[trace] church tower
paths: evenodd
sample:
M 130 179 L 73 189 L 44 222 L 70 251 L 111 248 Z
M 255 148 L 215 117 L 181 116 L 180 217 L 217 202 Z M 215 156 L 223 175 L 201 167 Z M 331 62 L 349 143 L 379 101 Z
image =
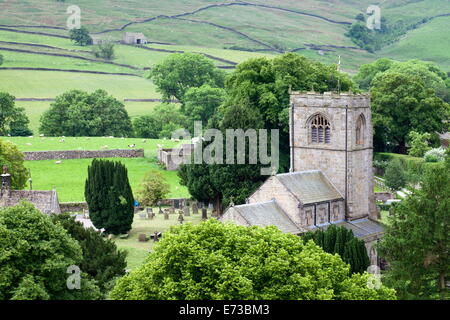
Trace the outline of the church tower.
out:
M 370 96 L 365 94 L 339 93 L 326 92 L 322 94 L 313 92 L 290 92 L 290 145 L 291 171 L 320 170 L 325 174 L 346 199 L 346 217 L 349 221 L 369 216 L 373 220 L 377 220 L 377 212 L 374 200 L 374 188 L 372 163 L 373 151 L 373 135 L 370 100 Z

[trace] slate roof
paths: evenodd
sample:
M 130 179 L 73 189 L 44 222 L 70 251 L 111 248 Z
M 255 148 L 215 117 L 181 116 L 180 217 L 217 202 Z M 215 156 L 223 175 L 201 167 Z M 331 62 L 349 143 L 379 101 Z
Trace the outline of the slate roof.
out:
M 297 227 L 294 223 L 275 201 L 276 200 L 272 200 L 268 202 L 240 205 L 234 206 L 231 208 L 237 211 L 250 225 L 254 225 L 263 227 L 273 225 L 279 228 L 282 232 L 289 233 L 297 234 L 305 231 Z
M 314 230 L 319 228 L 325 230 L 332 224 L 338 226 L 342 226 L 353 231 L 353 233 L 356 237 L 364 239 L 364 238 L 379 234 L 384 233 L 384 229 L 381 224 L 367 218 L 363 218 L 351 221 L 343 220 L 333 222 L 311 227 L 310 230 Z
M 343 197 L 335 187 L 330 182 L 324 174 L 319 170 L 311 170 L 309 171 L 303 171 L 280 174 L 276 175 L 279 181 L 303 204 L 308 204 L 333 200 L 339 199 L 343 199 Z
M 7 207 L 14 206 L 20 203 L 20 201 L 26 201 L 30 202 L 39 210 L 43 213 L 48 214 L 52 213 L 57 214 L 61 213 L 57 194 L 56 190 L 43 191 L 33 190 L 30 191 L 26 190 L 11 190 L 9 196 L 4 195 L 0 199 L 0 207 Z

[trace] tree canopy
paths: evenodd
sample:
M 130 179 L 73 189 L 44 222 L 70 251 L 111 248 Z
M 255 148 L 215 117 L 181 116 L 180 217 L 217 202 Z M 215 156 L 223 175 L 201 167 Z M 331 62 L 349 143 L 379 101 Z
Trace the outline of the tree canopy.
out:
M 71 29 L 70 32 L 70 39 L 80 46 L 84 46 L 92 44 L 92 38 L 90 37 L 88 29 L 86 27 L 83 27 L 76 29 Z
M 40 123 L 40 132 L 48 136 L 107 136 L 126 137 L 132 135 L 132 126 L 130 118 L 123 103 L 111 96 L 105 90 L 96 90 L 93 94 L 78 90 L 72 90 L 58 96 L 47 111 L 41 116 Z
M 94 159 L 88 169 L 88 176 L 85 183 L 85 198 L 89 208 L 90 217 L 94 226 L 98 229 L 105 228 L 105 233 L 112 234 L 121 234 L 130 231 L 134 215 L 134 197 L 130 186 L 126 167 L 122 163 L 106 160 L 102 160 Z
M 194 87 L 200 87 L 206 83 L 213 87 L 223 87 L 225 75 L 224 72 L 216 68 L 213 62 L 200 54 L 188 53 L 176 53 L 171 55 L 163 61 L 152 68 L 150 75 L 158 90 L 162 95 L 164 100 L 167 102 L 174 98 L 182 102 L 184 101 L 184 96 L 187 90 Z
M 161 299 L 240 300 L 283 299 L 287 300 L 302 299 L 392 299 L 396 297 L 394 291 L 383 286 L 377 289 L 371 289 L 367 287 L 368 274 L 355 274 L 349 277 L 349 266 L 341 260 L 339 256 L 326 253 L 311 241 L 305 244 L 295 235 L 282 233 L 275 227 L 245 227 L 221 223 L 213 218 L 198 225 L 186 224 L 174 227 L 168 232 L 149 255 L 144 265 L 119 280 L 109 296 L 113 299 L 135 299 L 142 300 Z
M 448 299 L 449 295 L 446 280 L 450 271 L 450 257 L 448 253 L 450 249 L 449 229 L 450 225 L 450 158 L 447 151 L 446 163 L 435 167 L 430 167 L 421 182 L 421 188 L 414 190 L 412 194 L 394 208 L 393 216 L 389 218 L 386 232 L 379 247 L 379 254 L 389 262 L 389 268 L 385 277 L 387 284 L 396 289 L 400 299 Z
M 394 149 L 401 153 L 406 153 L 406 141 L 410 131 L 435 133 L 436 132 L 443 132 L 445 125 L 443 121 L 449 118 L 450 112 L 450 106 L 437 96 L 434 89 L 427 87 L 423 79 L 415 75 L 408 75 L 403 73 L 391 72 L 385 72 L 380 74 L 373 80 L 373 84 L 371 90 L 374 132 L 374 146 L 377 150 Z
M 91 278 L 84 273 L 80 274 L 80 289 L 68 289 L 67 280 L 70 275 L 67 271 L 70 266 L 79 266 L 82 260 L 82 251 L 76 240 L 72 239 L 63 227 L 52 222 L 50 217 L 41 213 L 32 204 L 24 202 L 16 206 L 0 210 L 0 300 L 50 300 L 97 299 L 101 297 L 99 289 Z
M 29 173 L 24 164 L 24 157 L 23 153 L 19 150 L 17 146 L 11 142 L 5 141 L 0 139 L 0 170 L 2 170 L 3 166 L 7 166 L 10 174 L 11 174 L 11 187 L 14 189 L 22 189 L 26 186 L 27 180 L 29 177 Z
M 25 109 L 20 107 L 15 107 L 15 97 L 5 92 L 0 92 L 0 135 L 7 136 L 5 135 L 18 136 L 28 136 L 33 134 L 28 127 L 29 120 L 25 113 Z

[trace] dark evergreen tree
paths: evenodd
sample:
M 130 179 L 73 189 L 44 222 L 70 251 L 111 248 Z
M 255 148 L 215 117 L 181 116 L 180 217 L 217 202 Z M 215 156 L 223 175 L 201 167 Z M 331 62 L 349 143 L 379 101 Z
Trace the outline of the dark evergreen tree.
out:
M 353 235 L 353 232 L 343 227 L 339 227 L 332 225 L 328 227 L 326 231 L 320 230 L 312 231 L 305 234 L 302 238 L 305 242 L 312 240 L 325 251 L 332 254 L 336 253 L 340 255 L 343 261 L 347 262 L 350 266 L 350 273 L 362 273 L 368 269 L 370 262 L 365 246 L 364 241 L 359 239 Z
M 115 162 L 106 160 L 100 160 L 94 159 L 88 169 L 88 177 L 85 184 L 85 197 L 89 207 L 90 215 L 92 221 L 95 227 L 99 229 L 104 228 L 106 233 L 119 234 L 127 232 L 131 229 L 134 211 L 134 199 L 127 175 L 127 170 L 125 166 L 119 162 Z
M 104 295 L 108 293 L 117 278 L 125 275 L 125 269 L 127 265 L 126 260 L 126 252 L 118 249 L 114 241 L 105 238 L 97 231 L 92 228 L 85 229 L 83 225 L 68 214 L 59 214 L 52 216 L 53 222 L 62 226 L 79 244 L 82 250 L 83 259 L 79 266 L 81 270 L 89 275 L 98 282 L 97 284 Z

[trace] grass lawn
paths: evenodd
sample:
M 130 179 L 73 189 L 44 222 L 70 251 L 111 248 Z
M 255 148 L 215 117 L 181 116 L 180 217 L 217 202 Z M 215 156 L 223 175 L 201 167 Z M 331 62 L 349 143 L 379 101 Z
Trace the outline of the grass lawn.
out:
M 103 146 L 107 145 L 109 149 L 127 149 L 129 144 L 136 144 L 136 148 L 143 148 L 145 151 L 145 158 L 113 158 L 110 160 L 120 161 L 126 165 L 131 186 L 135 193 L 144 174 L 150 170 L 155 170 L 159 171 L 170 185 L 170 191 L 169 198 L 181 198 L 190 197 L 187 189 L 179 184 L 179 179 L 176 171 L 167 171 L 158 166 L 156 158 L 157 145 L 170 148 L 175 146 L 179 143 L 173 141 L 160 139 L 147 139 L 145 143 L 139 138 L 117 138 L 95 137 L 88 138 L 84 137 L 68 137 L 64 138 L 64 142 L 59 142 L 62 138 L 50 137 L 3 137 L 2 139 L 10 141 L 16 144 L 21 151 L 71 150 L 98 150 Z M 61 202 L 84 201 L 84 184 L 87 177 L 87 168 L 93 159 L 74 159 L 72 160 L 63 160 L 61 164 L 55 164 L 55 160 L 33 161 L 26 161 L 25 166 L 30 169 L 33 181 L 33 189 L 38 190 L 49 190 L 55 187 L 58 192 L 58 197 Z
M 128 251 L 127 261 L 128 265 L 128 269 L 133 269 L 141 265 L 148 254 L 149 250 L 153 250 L 155 243 L 152 239 L 146 242 L 139 242 L 138 239 L 139 234 L 145 233 L 148 237 L 156 231 L 163 232 L 163 237 L 165 232 L 172 226 L 179 225 L 178 218 L 178 213 L 171 214 L 169 220 L 164 220 L 164 215 L 160 214 L 157 214 L 153 220 L 140 218 L 138 214 L 135 214 L 131 232 L 128 239 L 115 238 L 114 240 L 118 247 L 119 248 Z M 201 222 L 201 213 L 189 216 L 183 218 L 185 219 L 184 223 L 190 223 L 197 224 Z M 158 209 L 153 210 L 157 213 Z

